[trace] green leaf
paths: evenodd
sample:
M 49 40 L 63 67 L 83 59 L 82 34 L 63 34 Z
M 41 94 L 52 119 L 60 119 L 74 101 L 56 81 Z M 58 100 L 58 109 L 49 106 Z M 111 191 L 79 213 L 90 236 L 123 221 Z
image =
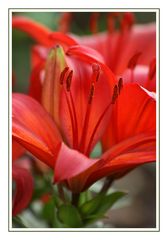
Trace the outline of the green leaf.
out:
M 81 217 L 77 209 L 72 205 L 66 204 L 67 205 L 62 205 L 58 210 L 58 217 L 62 223 L 63 222 L 66 226 L 67 224 L 67 227 L 75 228 L 82 227 L 83 225 Z
M 92 196 L 90 191 L 88 189 L 87 191 L 80 193 L 79 204 L 79 206 L 83 205 L 84 203 L 90 200 L 91 200 Z
M 127 194 L 124 192 L 123 192 L 117 191 L 119 192 L 115 192 L 110 194 L 106 196 L 105 195 L 101 202 L 101 204 L 97 210 L 97 213 L 96 214 L 100 215 L 104 215 L 107 211 L 108 210 L 121 198 Z
M 91 217 L 93 215 L 98 216 L 96 215 L 100 216 L 104 215 L 108 209 L 110 209 L 114 204 L 116 202 L 127 193 L 121 192 L 115 192 L 108 195 L 100 194 L 96 196 L 96 197 L 89 201 L 85 203 L 80 207 L 80 211 L 83 216 L 87 218 Z
M 99 207 L 104 196 L 104 194 L 100 194 L 98 195 L 89 201 L 85 202 L 80 208 L 80 213 L 81 211 L 82 215 L 91 215 L 95 213 Z

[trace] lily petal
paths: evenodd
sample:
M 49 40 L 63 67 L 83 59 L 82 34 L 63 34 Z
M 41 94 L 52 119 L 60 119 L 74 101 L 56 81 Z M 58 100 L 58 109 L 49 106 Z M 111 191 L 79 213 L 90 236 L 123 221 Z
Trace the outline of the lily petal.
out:
M 22 31 L 26 33 L 40 44 L 45 45 L 43 46 L 49 47 L 53 45 L 54 43 L 54 41 L 49 38 L 49 36 L 51 32 L 48 28 L 28 18 L 20 16 L 14 16 L 12 19 L 12 27 L 13 29 L 17 29 Z
M 121 74 L 127 67 L 127 65 L 131 57 L 135 55 L 138 52 L 143 52 L 138 62 L 143 65 L 149 65 L 151 60 L 156 56 L 156 26 L 152 23 L 153 24 L 137 25 L 133 26 L 131 29 L 123 33 L 118 31 L 110 33 L 102 33 L 87 37 L 80 37 L 82 38 L 77 40 L 82 44 L 93 48 L 102 54 L 104 58 L 107 65 L 117 74 Z
M 12 215 L 15 216 L 21 212 L 22 210 L 26 208 L 31 200 L 33 191 L 33 179 L 29 171 L 23 168 L 13 165 L 12 170 L 12 177 L 16 184 L 16 187 L 13 199 L 13 204 Z
M 131 83 L 133 81 L 133 82 L 138 84 L 150 91 L 156 92 L 156 73 L 151 80 L 149 77 L 149 73 L 150 69 L 148 66 L 142 65 L 137 65 L 134 70 L 127 69 L 122 75 L 122 76 L 124 83 Z M 133 76 L 133 79 L 132 78 Z
M 112 112 L 111 121 L 103 137 L 102 143 L 104 149 L 108 149 L 117 143 L 125 139 L 144 133 L 148 136 L 153 131 L 155 135 L 156 127 L 156 102 L 152 94 L 138 85 L 136 84 L 125 84 L 117 100 Z
M 55 124 L 51 118 L 45 110 L 41 106 L 41 105 L 32 98 L 23 94 L 13 94 L 12 109 L 12 132 L 13 138 L 38 158 L 39 158 L 52 168 L 54 165 L 54 158 L 58 152 L 61 139 L 58 131 Z

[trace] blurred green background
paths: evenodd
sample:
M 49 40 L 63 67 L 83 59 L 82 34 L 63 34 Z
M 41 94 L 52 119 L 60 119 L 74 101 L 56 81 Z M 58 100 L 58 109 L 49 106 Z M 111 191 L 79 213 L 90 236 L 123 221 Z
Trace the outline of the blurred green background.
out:
M 16 81 L 14 85 L 14 91 L 21 92 L 28 92 L 28 86 L 30 74 L 30 49 L 33 42 L 27 35 L 20 31 L 14 30 L 12 33 L 12 65 Z M 54 31 L 58 30 L 60 15 L 62 13 L 52 12 L 23 12 L 19 13 L 13 13 L 13 15 L 18 15 L 25 16 L 45 25 Z M 89 25 L 89 21 L 91 13 L 89 12 L 74 12 L 70 28 L 71 32 L 75 34 L 80 35 L 90 34 Z M 147 23 L 156 21 L 156 12 L 136 12 L 135 17 L 136 23 Z M 107 13 L 102 12 L 99 19 L 98 24 L 100 31 L 106 31 L 106 23 Z

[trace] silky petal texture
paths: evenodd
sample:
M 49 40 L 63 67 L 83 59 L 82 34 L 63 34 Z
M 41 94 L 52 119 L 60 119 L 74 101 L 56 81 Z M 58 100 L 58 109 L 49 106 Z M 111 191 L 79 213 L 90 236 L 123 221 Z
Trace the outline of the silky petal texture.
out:
M 77 38 L 82 45 L 86 45 L 95 49 L 101 53 L 105 60 L 107 64 L 115 73 L 120 74 L 126 69 L 129 61 L 131 57 L 135 55 L 138 52 L 143 52 L 139 59 L 138 63 L 144 65 L 149 65 L 151 60 L 156 56 L 156 26 L 152 23 L 153 24 L 137 25 L 133 26 L 130 30 L 123 33 L 119 32 L 107 33 L 102 33 L 93 35 L 93 36 Z
M 139 136 L 135 137 L 125 140 L 120 143 L 116 145 L 103 155 L 101 159 L 92 159 L 88 158 L 84 155 L 77 151 L 72 149 L 69 149 L 66 145 L 62 144 L 56 163 L 55 167 L 54 176 L 54 182 L 64 182 L 67 186 L 70 189 L 74 192 L 79 192 L 83 191 L 92 185 L 93 183 L 106 176 L 110 176 L 115 179 L 120 177 L 124 175 L 133 169 L 138 166 L 146 163 L 155 161 L 156 157 L 156 139 L 152 134 L 147 137 L 144 133 Z
M 23 168 L 18 167 L 14 165 L 13 164 L 12 171 L 12 177 L 16 184 L 16 187 L 13 199 L 13 202 L 12 215 L 15 216 L 21 212 L 22 210 L 26 208 L 31 200 L 33 191 L 33 179 L 29 171 Z
M 156 92 L 156 75 L 151 79 L 149 79 L 149 67 L 147 66 L 141 65 L 137 65 L 134 70 L 128 69 L 122 74 L 122 78 L 125 84 L 126 83 L 136 83 L 149 90 L 150 91 Z M 133 80 L 132 78 L 133 76 Z
M 55 124 L 51 118 L 45 110 L 41 106 L 41 105 L 32 98 L 23 94 L 13 94 L 12 109 L 12 135 L 14 139 L 38 158 L 40 159 L 50 167 L 54 167 L 55 162 L 55 158 L 59 150 L 60 144 L 61 139 Z
M 121 92 L 112 111 L 111 122 L 107 128 L 102 140 L 103 148 L 105 150 L 109 149 L 109 148 L 123 140 L 137 135 L 143 133 L 147 134 L 152 133 L 155 135 L 156 127 L 156 102 L 152 94 L 138 85 L 136 84 L 125 84 Z

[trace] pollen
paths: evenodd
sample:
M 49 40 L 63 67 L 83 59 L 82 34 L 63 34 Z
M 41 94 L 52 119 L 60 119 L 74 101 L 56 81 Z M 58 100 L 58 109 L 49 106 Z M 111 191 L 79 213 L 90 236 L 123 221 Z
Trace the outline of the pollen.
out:
M 92 101 L 94 95 L 95 87 L 94 83 L 92 83 L 90 90 L 88 102 L 90 105 Z
M 65 78 L 65 76 L 66 74 L 69 69 L 69 67 L 65 67 L 63 71 L 61 72 L 60 77 L 60 83 L 62 86 Z
M 115 103 L 118 96 L 118 87 L 119 86 L 115 85 L 113 91 L 112 100 L 112 104 L 114 104 Z
M 118 94 L 120 94 L 121 90 L 123 87 L 123 79 L 121 78 L 119 78 L 118 85 Z
M 71 70 L 68 75 L 66 81 L 66 88 L 69 93 L 71 85 L 73 74 L 73 70 Z

